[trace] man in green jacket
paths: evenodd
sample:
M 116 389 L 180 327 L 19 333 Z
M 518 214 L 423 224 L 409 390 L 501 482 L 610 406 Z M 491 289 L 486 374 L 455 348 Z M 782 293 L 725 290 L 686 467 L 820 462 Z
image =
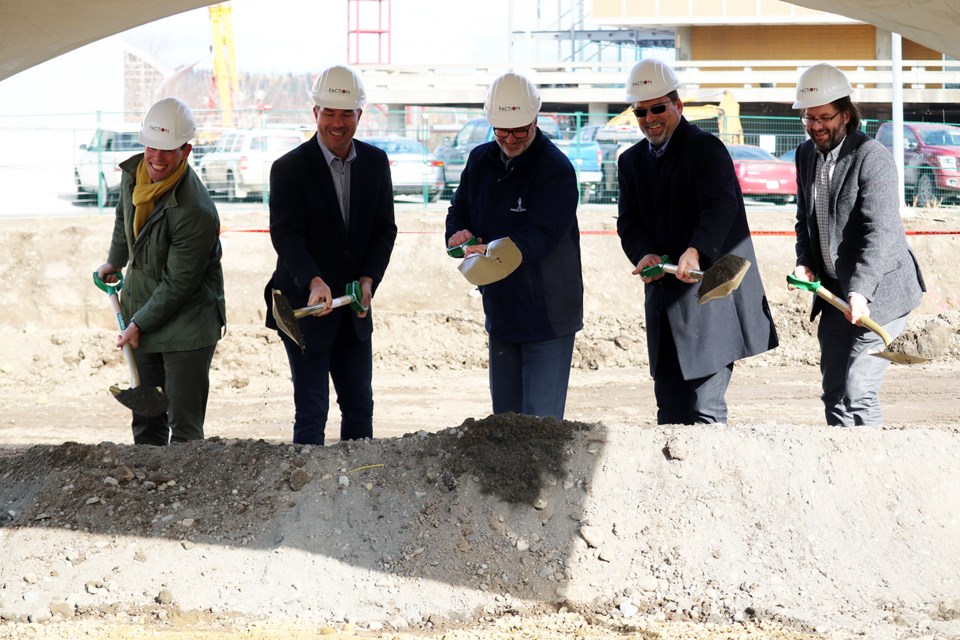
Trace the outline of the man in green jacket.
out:
M 134 443 L 160 445 L 204 438 L 203 426 L 209 387 L 209 370 L 217 344 L 225 326 L 225 307 L 218 212 L 205 187 L 187 162 L 196 128 L 191 110 L 177 98 L 166 98 L 152 105 L 142 122 L 139 138 L 146 150 L 119 164 L 123 172 L 114 228 L 107 262 L 97 269 L 97 275 L 106 283 L 117 283 L 119 271 L 129 264 L 121 293 L 121 306 L 128 325 L 118 338 L 118 348 L 128 343 L 133 346 L 141 387 L 160 387 L 169 399 L 168 413 L 150 418 L 133 412 L 132 424 Z

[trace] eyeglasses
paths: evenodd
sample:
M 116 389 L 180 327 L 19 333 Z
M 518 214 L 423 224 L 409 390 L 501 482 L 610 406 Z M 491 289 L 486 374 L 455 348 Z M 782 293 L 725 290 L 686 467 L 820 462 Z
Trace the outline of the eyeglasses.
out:
M 514 129 L 494 128 L 494 134 L 497 138 L 504 139 L 508 138 L 512 134 L 516 140 L 522 140 L 528 137 L 530 130 L 529 124 L 528 126 Z
M 658 104 L 648 108 L 635 108 L 634 111 L 635 116 L 639 119 L 644 119 L 647 115 L 648 111 L 655 115 L 659 115 L 665 112 L 670 102 Z
M 840 111 L 830 116 L 817 117 L 803 116 L 800 118 L 803 123 L 808 126 L 819 125 L 826 125 L 833 121 L 836 117 L 840 115 Z

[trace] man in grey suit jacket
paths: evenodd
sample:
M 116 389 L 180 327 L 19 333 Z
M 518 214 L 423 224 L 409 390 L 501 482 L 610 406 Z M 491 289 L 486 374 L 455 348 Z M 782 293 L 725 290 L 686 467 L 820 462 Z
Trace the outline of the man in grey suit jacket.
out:
M 265 289 L 267 327 L 278 329 L 270 310 L 272 289 L 279 289 L 294 308 L 326 304 L 325 311 L 303 318 L 299 324 L 307 348 L 303 351 L 281 331 L 291 369 L 295 408 L 293 443 L 322 444 L 329 405 L 329 381 L 333 380 L 341 415 L 340 440 L 372 438 L 372 319 L 370 310 L 357 314 L 349 308 L 331 309 L 332 298 L 343 295 L 349 282 L 359 281 L 363 306 L 368 308 L 387 267 L 397 233 L 389 161 L 383 150 L 353 139 L 366 101 L 361 77 L 348 67 L 334 65 L 319 75 L 311 92 L 318 134 L 277 160 L 270 171 L 270 236 L 278 257 L 274 274 Z
M 644 268 L 660 263 L 664 253 L 676 260 L 679 275 L 644 277 L 646 329 L 650 367 L 658 409 L 658 424 L 726 423 L 727 415 L 725 396 L 735 361 L 775 348 L 779 343 L 759 273 L 740 186 L 729 153 L 721 140 L 691 124 L 682 116 L 683 104 L 678 95 L 679 80 L 671 68 L 657 59 L 639 61 L 631 71 L 626 94 L 646 138 L 623 153 L 619 161 L 620 198 L 617 227 L 623 250 L 639 276 Z M 754 263 L 732 295 L 698 306 L 694 281 L 684 273 L 708 268 L 721 256 L 733 253 Z
M 883 422 L 878 390 L 890 361 L 868 355 L 884 348 L 882 338 L 858 325 L 860 318 L 868 316 L 895 338 L 905 329 L 909 313 L 918 306 L 925 287 L 917 260 L 908 245 L 899 212 L 900 204 L 894 158 L 881 144 L 859 131 L 860 113 L 850 96 L 854 92 L 842 71 L 828 64 L 818 64 L 806 70 L 800 77 L 794 108 L 801 110 L 801 118 L 810 139 L 801 144 L 796 153 L 798 196 L 796 232 L 796 277 L 809 282 L 819 278 L 823 286 L 849 303 L 849 311 L 844 313 L 815 296 L 810 320 L 821 314 L 818 331 L 821 354 L 822 394 L 827 424 L 835 426 L 877 426 Z

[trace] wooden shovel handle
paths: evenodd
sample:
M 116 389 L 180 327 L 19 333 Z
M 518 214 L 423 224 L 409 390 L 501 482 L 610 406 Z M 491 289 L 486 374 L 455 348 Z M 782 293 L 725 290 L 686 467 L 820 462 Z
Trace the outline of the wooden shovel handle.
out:
M 816 290 L 816 294 L 831 304 L 838 309 L 845 312 L 849 311 L 850 307 L 848 303 L 837 296 L 823 286 L 819 286 Z M 882 338 L 885 346 L 889 346 L 891 339 L 888 333 L 878 324 L 868 316 L 862 316 L 857 322 L 867 329 L 875 333 Z
M 140 381 L 138 372 L 132 347 L 129 343 L 125 343 L 122 348 L 127 362 L 131 381 L 131 387 L 135 388 L 140 386 Z M 126 329 L 126 324 L 117 294 L 113 291 L 109 296 L 113 310 L 116 316 L 118 326 L 121 333 Z

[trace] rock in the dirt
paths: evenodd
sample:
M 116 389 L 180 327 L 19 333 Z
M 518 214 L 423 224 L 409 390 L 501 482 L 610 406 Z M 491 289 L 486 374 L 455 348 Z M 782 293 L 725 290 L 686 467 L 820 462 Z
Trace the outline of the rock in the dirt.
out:
M 312 475 L 308 472 L 300 468 L 296 468 L 290 475 L 289 484 L 291 491 L 298 492 L 312 480 Z

